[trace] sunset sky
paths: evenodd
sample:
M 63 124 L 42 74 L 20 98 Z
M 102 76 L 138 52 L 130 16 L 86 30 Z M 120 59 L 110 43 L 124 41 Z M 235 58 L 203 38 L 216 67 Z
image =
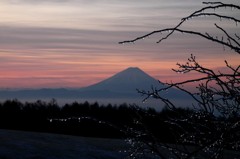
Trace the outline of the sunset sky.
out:
M 184 63 L 191 53 L 197 56 L 200 62 L 205 65 L 215 69 L 223 67 L 225 58 L 233 65 L 239 64 L 240 58 L 236 53 L 228 49 L 224 50 L 222 46 L 218 45 L 195 36 L 176 34 L 167 40 L 159 44 L 155 43 L 162 35 L 157 35 L 137 42 L 133 44 L 119 45 L 118 41 L 129 40 L 157 29 L 161 29 L 174 26 L 180 22 L 181 18 L 187 16 L 204 5 L 199 0 L 186 0 L 182 1 L 178 0 L 0 0 L 0 89 L 11 88 L 56 88 L 60 87 L 71 88 L 77 88 L 90 85 L 112 76 L 112 75 L 129 67 L 138 67 L 154 77 L 164 82 L 172 80 L 177 80 L 186 78 L 172 72 L 170 68 L 176 68 L 176 62 Z M 200 31 L 204 30 L 214 34 L 218 34 L 215 30 L 213 21 L 224 27 L 230 32 L 235 33 L 240 32 L 240 27 L 235 24 L 228 21 L 224 21 L 209 19 L 204 17 L 195 19 L 185 25 L 186 28 Z M 222 2 L 238 4 L 240 0 L 227 0 Z M 230 10 L 227 11 L 231 14 L 240 16 L 240 14 Z

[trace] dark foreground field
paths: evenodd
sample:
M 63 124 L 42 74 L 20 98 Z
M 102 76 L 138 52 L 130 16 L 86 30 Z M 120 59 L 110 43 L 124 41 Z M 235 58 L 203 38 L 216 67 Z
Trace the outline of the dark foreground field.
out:
M 28 132 L 23 131 L 7 130 L 0 129 L 0 159 L 122 159 L 130 156 L 125 150 L 129 150 L 129 145 L 123 140 L 117 139 L 113 139 L 93 138 L 64 135 L 44 133 Z M 229 151 L 225 150 L 223 157 L 225 159 L 240 159 L 240 153 L 235 151 Z M 204 155 L 202 155 L 199 159 L 205 159 Z M 170 155 L 169 158 L 173 156 Z M 154 158 L 159 158 L 155 156 Z
M 22 131 L 4 130 L 0 129 L 0 159 L 117 159 L 124 158 L 128 154 L 123 152 L 127 147 L 126 141 L 115 139 L 105 139 L 93 138 L 77 137 L 73 136 L 42 133 L 26 132 Z

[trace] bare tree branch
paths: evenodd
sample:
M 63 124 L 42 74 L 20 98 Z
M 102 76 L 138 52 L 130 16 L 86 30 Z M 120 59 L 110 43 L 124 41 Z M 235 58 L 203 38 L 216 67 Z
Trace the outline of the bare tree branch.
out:
M 212 5 L 210 6 L 204 7 L 201 9 L 194 12 L 188 16 L 184 18 L 182 18 L 181 22 L 176 25 L 176 26 L 172 28 L 168 28 L 159 30 L 156 30 L 144 35 L 131 40 L 127 40 L 119 42 L 119 44 L 132 43 L 137 42 L 135 41 L 141 40 L 150 36 L 154 34 L 169 32 L 166 36 L 162 37 L 157 43 L 159 43 L 169 38 L 174 32 L 178 32 L 195 35 L 202 37 L 208 40 L 212 41 L 216 43 L 219 43 L 230 48 L 231 49 L 240 54 L 240 46 L 238 42 L 232 37 L 230 39 L 236 43 L 236 45 L 231 45 L 233 44 L 229 41 L 226 41 L 220 40 L 211 36 L 207 33 L 203 34 L 204 33 L 188 30 L 180 29 L 181 25 L 187 21 L 190 20 L 195 17 L 204 16 L 210 16 L 208 17 L 214 16 L 219 18 L 224 19 L 230 20 L 235 22 L 236 24 L 240 22 L 240 20 L 235 18 L 236 17 L 227 16 L 214 13 L 205 13 L 206 10 L 211 10 L 209 9 L 215 10 L 221 8 L 228 8 L 240 10 L 240 7 L 237 5 L 231 4 L 227 4 L 220 2 L 204 2 L 204 4 Z M 222 28 L 218 26 L 215 24 L 216 27 L 225 33 L 226 31 Z M 239 40 L 239 35 L 238 37 L 235 33 L 235 35 Z M 230 37 L 227 33 L 228 37 L 227 35 L 228 39 Z
M 192 55 L 185 64 L 181 64 L 177 63 L 178 69 L 172 69 L 174 72 L 184 74 L 192 72 L 201 75 L 201 77 L 195 78 L 173 83 L 165 83 L 165 87 L 158 89 L 153 87 L 150 91 L 142 90 L 137 90 L 145 97 L 144 101 L 150 98 L 156 98 L 163 102 L 168 108 L 174 112 L 176 116 L 171 117 L 166 123 L 179 130 L 174 132 L 179 136 L 178 141 L 174 149 L 174 154 L 176 158 L 188 158 L 199 157 L 199 155 L 204 154 L 209 158 L 220 158 L 224 150 L 228 149 L 238 151 L 240 150 L 240 65 L 236 66 L 231 66 L 228 61 L 225 60 L 226 67 L 225 73 L 208 68 L 200 65 L 195 56 Z M 214 22 L 214 28 L 218 30 L 223 35 L 219 37 L 208 32 L 207 31 L 203 33 L 198 31 L 184 29 L 182 25 L 193 18 L 204 17 L 212 17 L 229 20 L 237 25 L 240 21 L 238 18 L 221 14 L 223 12 L 215 13 L 216 10 L 229 8 L 232 10 L 240 11 L 240 5 L 228 4 L 220 2 L 203 2 L 206 6 L 181 19 L 181 20 L 175 27 L 156 30 L 131 40 L 119 42 L 119 44 L 132 43 L 150 36 L 154 34 L 165 33 L 157 43 L 159 43 L 169 38 L 174 33 L 183 33 L 204 38 L 204 39 L 214 42 L 230 49 L 240 55 L 240 36 L 236 33 L 232 35 L 225 29 Z M 177 106 L 172 101 L 164 96 L 164 92 L 172 89 L 177 89 L 191 97 L 196 103 L 193 105 L 194 111 L 186 115 L 178 112 Z M 182 86 L 195 83 L 196 89 L 197 90 L 191 91 Z M 184 149 L 177 149 L 183 144 Z M 158 152 L 155 148 L 152 150 Z

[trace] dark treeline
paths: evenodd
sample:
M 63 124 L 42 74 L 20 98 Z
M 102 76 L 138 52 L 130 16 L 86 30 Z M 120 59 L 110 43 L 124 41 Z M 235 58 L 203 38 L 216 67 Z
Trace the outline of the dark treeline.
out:
M 121 104 L 117 106 L 109 104 L 107 105 L 99 105 L 97 102 L 92 104 L 86 102 L 82 103 L 74 102 L 70 104 L 66 104 L 60 107 L 54 99 L 49 102 L 46 102 L 39 100 L 35 102 L 27 102 L 23 103 L 17 100 L 10 100 L 0 103 L 0 129 L 10 129 L 30 131 L 45 132 L 94 137 L 121 138 L 132 138 L 139 137 L 144 139 L 142 140 L 151 140 L 151 137 L 154 137 L 154 140 L 159 140 L 162 142 L 175 142 L 175 138 L 176 134 L 181 134 L 182 129 L 175 127 L 171 127 L 170 120 L 179 119 L 193 114 L 194 110 L 179 108 L 174 111 L 164 108 L 159 112 L 152 108 L 141 108 L 134 105 Z M 225 120 L 220 118 L 216 120 Z M 180 127 L 184 127 L 183 123 Z M 189 129 L 187 125 L 185 129 Z
M 134 106 L 130 106 L 126 104 L 114 105 L 109 104 L 107 105 L 99 105 L 97 102 L 92 104 L 86 102 L 82 103 L 74 102 L 70 104 L 65 104 L 64 106 L 60 107 L 54 99 L 49 102 L 46 102 L 39 100 L 35 102 L 27 102 L 23 103 L 15 99 L 16 100 L 10 100 L 0 103 L 0 128 L 5 129 L 11 129 L 31 131 L 46 132 L 66 134 L 83 136 L 106 137 L 112 137 L 116 138 L 121 137 L 126 137 L 129 135 L 136 135 L 137 130 L 146 127 L 156 134 L 156 136 L 164 136 L 161 140 L 167 140 L 166 135 L 170 138 L 169 130 L 164 121 L 169 114 L 164 109 L 162 112 L 158 112 L 151 108 L 145 109 Z

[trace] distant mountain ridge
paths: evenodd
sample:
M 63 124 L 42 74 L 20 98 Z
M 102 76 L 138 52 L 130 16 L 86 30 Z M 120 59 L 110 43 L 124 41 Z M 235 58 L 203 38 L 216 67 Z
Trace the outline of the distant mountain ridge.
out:
M 57 88 L 55 89 L 46 88 L 38 89 L 16 90 L 4 90 L 0 91 L 0 96 L 3 100 L 3 98 L 10 99 L 15 98 L 19 99 L 24 98 L 24 99 L 31 98 L 39 99 L 46 98 L 50 98 L 48 99 L 54 98 L 58 99 L 59 98 L 87 98 L 85 99 L 92 98 L 125 98 L 140 97 L 136 89 L 144 90 L 148 90 L 152 87 L 157 87 L 161 85 L 158 81 L 140 69 L 136 67 L 130 67 L 100 82 L 84 88 L 76 89 Z
M 130 103 L 136 103 L 140 104 L 144 97 L 140 96 L 142 95 L 137 92 L 137 89 L 142 90 L 151 91 L 152 88 L 162 88 L 163 84 L 146 73 L 140 69 L 136 67 L 130 67 L 100 82 L 87 87 L 82 88 L 78 89 L 66 89 L 64 88 L 48 89 L 22 90 L 4 90 L 0 91 L 0 100 L 13 99 L 17 99 L 26 101 L 33 100 L 48 100 L 54 98 L 58 101 L 62 101 L 62 103 L 77 101 L 95 101 L 99 102 L 104 101 L 103 103 L 125 103 L 123 102 Z M 163 92 L 163 96 L 172 99 L 178 99 L 183 100 L 187 99 L 185 95 L 180 91 L 173 88 L 167 92 Z

